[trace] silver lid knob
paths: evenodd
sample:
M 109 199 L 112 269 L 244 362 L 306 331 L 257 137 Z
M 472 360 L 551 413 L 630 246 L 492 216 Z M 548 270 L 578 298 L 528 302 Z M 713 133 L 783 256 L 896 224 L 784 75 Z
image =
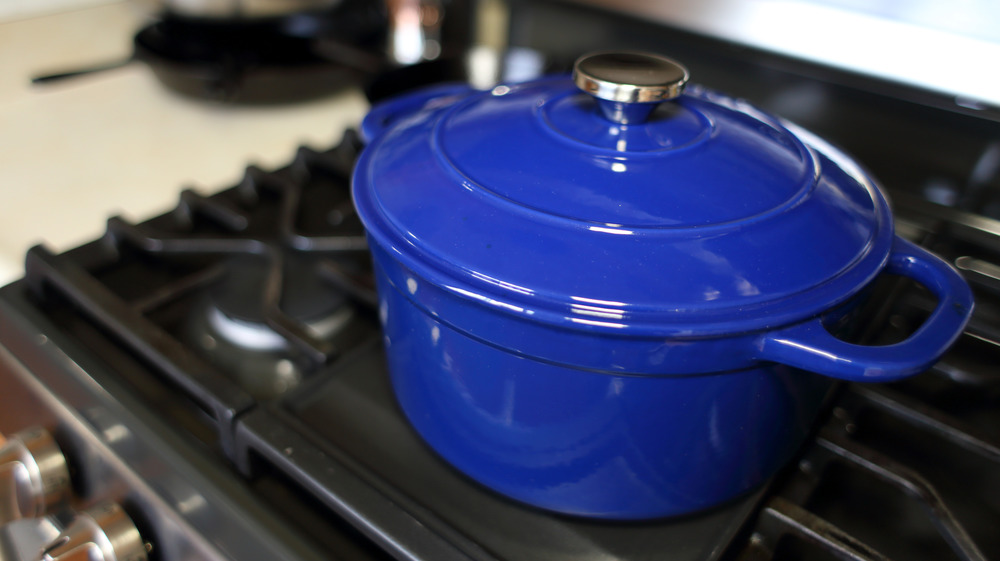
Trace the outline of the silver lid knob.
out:
M 603 114 L 614 122 L 626 124 L 644 121 L 657 103 L 678 97 L 689 79 L 689 73 L 683 65 L 667 57 L 639 52 L 596 52 L 579 58 L 574 65 L 573 80 L 579 88 L 598 99 Z
M 0 450 L 0 524 L 18 519 L 38 517 L 69 498 L 70 487 L 69 475 L 65 458 L 49 432 L 41 428 L 31 428 L 10 436 Z
M 86 559 L 92 561 L 147 561 L 151 546 L 145 542 L 129 517 L 117 503 L 105 502 L 79 514 L 42 552 L 42 561 L 69 561 L 75 559 Z

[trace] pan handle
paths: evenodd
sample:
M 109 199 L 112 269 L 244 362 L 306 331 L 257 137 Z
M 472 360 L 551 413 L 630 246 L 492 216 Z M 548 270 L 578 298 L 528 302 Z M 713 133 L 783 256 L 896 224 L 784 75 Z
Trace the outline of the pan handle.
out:
M 885 272 L 910 278 L 928 288 L 939 300 L 932 314 L 916 332 L 900 343 L 884 346 L 870 346 L 856 345 L 839 340 L 829 333 L 819 317 L 763 334 L 756 342 L 759 359 L 775 362 L 849 381 L 868 382 L 888 382 L 918 373 L 930 367 L 961 334 L 971 315 L 973 307 L 973 295 L 968 285 L 956 270 L 936 256 L 914 244 L 896 236 Z
M 108 71 L 124 67 L 137 60 L 133 55 L 127 58 L 96 64 L 85 67 L 37 76 L 31 79 L 32 85 L 45 85 L 71 78 Z

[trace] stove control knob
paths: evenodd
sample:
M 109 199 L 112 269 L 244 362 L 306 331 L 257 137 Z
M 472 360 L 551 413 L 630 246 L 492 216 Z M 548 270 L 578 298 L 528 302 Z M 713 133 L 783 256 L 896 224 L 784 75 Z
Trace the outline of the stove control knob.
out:
M 151 546 L 144 541 L 132 521 L 125 512 L 117 503 L 105 502 L 81 513 L 60 533 L 58 537 L 45 547 L 42 554 L 42 561 L 71 561 L 76 560 L 99 561 L 147 561 Z
M 49 432 L 41 428 L 32 428 L 10 436 L 0 450 L 0 524 L 18 519 L 39 517 L 69 499 L 70 483 L 67 465 L 65 458 Z

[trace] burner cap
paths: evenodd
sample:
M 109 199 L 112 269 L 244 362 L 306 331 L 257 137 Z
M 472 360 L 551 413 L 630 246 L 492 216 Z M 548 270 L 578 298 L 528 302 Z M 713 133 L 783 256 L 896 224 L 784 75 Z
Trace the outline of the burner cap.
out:
M 347 296 L 322 280 L 317 271 L 319 261 L 316 257 L 284 252 L 281 264 L 257 255 L 240 255 L 230 258 L 225 264 L 226 274 L 210 291 L 210 298 L 219 311 L 236 321 L 254 324 L 267 324 L 270 277 L 274 276 L 274 282 L 280 282 L 281 293 L 277 303 L 281 311 L 293 319 L 305 323 L 310 323 L 330 316 L 348 303 Z

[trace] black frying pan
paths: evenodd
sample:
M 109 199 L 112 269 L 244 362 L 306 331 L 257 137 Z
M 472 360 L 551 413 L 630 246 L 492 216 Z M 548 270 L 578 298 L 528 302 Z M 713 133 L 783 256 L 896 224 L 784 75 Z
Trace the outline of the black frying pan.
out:
M 32 82 L 42 84 L 90 73 L 113 69 L 138 61 L 147 64 L 162 83 L 178 93 L 203 99 L 237 103 L 258 104 L 295 102 L 327 95 L 348 84 L 357 84 L 382 68 L 382 58 L 377 54 L 385 41 L 386 20 L 381 3 L 360 1 L 341 3 L 332 11 L 300 13 L 276 18 L 242 19 L 207 19 L 183 17 L 169 14 L 140 30 L 134 37 L 132 56 L 125 60 L 84 69 L 38 77 Z

